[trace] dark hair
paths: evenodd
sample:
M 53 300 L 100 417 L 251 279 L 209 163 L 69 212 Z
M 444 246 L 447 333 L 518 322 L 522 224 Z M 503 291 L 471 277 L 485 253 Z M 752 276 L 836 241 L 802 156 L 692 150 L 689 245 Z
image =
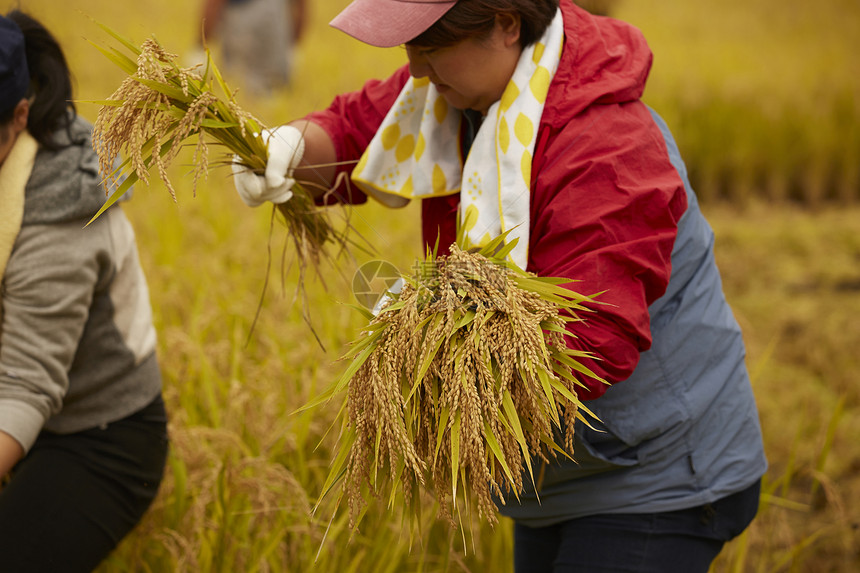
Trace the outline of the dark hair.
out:
M 14 9 L 5 16 L 15 22 L 24 34 L 26 56 L 30 78 L 30 89 L 28 95 L 31 99 L 27 127 L 30 133 L 39 144 L 49 149 L 56 149 L 60 146 L 52 138 L 55 131 L 62 128 L 68 130 L 75 116 L 76 111 L 72 99 L 72 87 L 70 71 L 60 45 L 50 32 L 40 23 L 29 15 Z M 13 110 L 6 117 L 0 118 L 0 123 L 4 124 L 12 119 Z
M 15 108 L 14 106 L 7 111 L 0 113 L 0 126 L 4 126 L 11 122 L 14 116 Z M 4 143 L 6 142 L 0 139 L 0 143 Z
M 496 15 L 502 13 L 519 14 L 521 23 L 520 40 L 521 47 L 526 47 L 538 41 L 554 18 L 560 0 L 459 0 L 445 15 L 426 31 L 408 43 L 423 47 L 446 47 L 471 38 L 483 38 L 490 34 L 495 24 Z
M 8 129 L 3 128 L 11 121 L 12 117 L 9 113 L 5 112 L 0 116 L 0 145 L 6 144 L 10 137 L 10 133 Z

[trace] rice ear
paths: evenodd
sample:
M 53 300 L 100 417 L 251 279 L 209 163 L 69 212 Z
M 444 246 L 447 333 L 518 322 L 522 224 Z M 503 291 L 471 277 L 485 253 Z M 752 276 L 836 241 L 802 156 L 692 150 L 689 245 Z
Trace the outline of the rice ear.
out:
M 479 515 L 491 523 L 497 522 L 495 501 L 522 495 L 525 479 L 533 485 L 540 483 L 532 459 L 546 460 L 557 455 L 572 458 L 572 421 L 597 418 L 580 404 L 576 389 L 595 374 L 580 361 L 592 355 L 569 349 L 565 341 L 568 319 L 592 300 L 558 285 L 572 283 L 568 278 L 538 278 L 505 260 L 508 252 L 505 235 L 478 248 L 463 249 L 461 244 L 452 245 L 448 256 L 436 256 L 436 248 L 413 268 L 422 270 L 407 278 L 394 303 L 371 320 L 346 356 L 352 363 L 330 392 L 344 401 L 345 423 L 356 431 L 354 441 L 341 443 L 339 456 L 349 448 L 350 471 L 339 475 L 350 510 L 350 524 L 357 528 L 369 497 L 384 495 L 391 501 L 401 489 L 406 494 L 425 483 L 453 527 L 463 523 L 462 513 L 476 503 Z M 565 440 L 557 442 L 556 431 L 562 431 Z
M 267 147 L 261 135 L 265 125 L 237 104 L 235 96 L 208 52 L 205 67 L 182 68 L 176 63 L 178 56 L 167 52 L 154 38 L 146 39 L 139 48 L 106 26 L 98 24 L 130 53 L 130 57 L 113 48 L 95 47 L 128 75 L 112 95 L 102 101 L 93 130 L 94 147 L 99 157 L 99 168 L 106 188 L 117 187 L 90 222 L 100 216 L 136 182 L 149 183 L 149 171 L 155 169 L 175 201 L 176 195 L 167 170 L 188 138 L 196 138 L 192 189 L 195 196 L 198 180 L 208 175 L 210 141 L 224 152 L 224 158 L 215 165 L 231 164 L 235 155 L 241 164 L 259 173 L 265 168 L 268 157 Z M 320 267 L 359 245 L 349 234 L 351 225 L 336 225 L 330 220 L 327 208 L 317 206 L 311 186 L 297 181 L 292 199 L 273 207 L 273 214 L 278 214 L 287 228 L 289 241 L 293 248 L 300 275 L 297 289 L 304 299 L 303 286 L 307 270 L 312 269 L 321 279 Z M 116 169 L 115 164 L 121 153 L 127 157 Z M 305 321 L 310 323 L 305 307 Z

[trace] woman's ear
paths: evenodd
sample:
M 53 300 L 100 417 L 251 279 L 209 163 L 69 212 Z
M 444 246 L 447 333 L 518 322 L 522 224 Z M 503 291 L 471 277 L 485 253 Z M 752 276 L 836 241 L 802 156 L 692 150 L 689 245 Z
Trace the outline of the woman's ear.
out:
M 26 129 L 29 115 L 29 101 L 26 99 L 21 99 L 14 109 L 13 116 L 11 124 L 13 132 L 16 135 L 22 132 Z
M 501 30 L 504 40 L 506 46 L 509 47 L 520 42 L 521 19 L 519 14 L 509 13 L 501 13 L 496 15 L 496 25 Z

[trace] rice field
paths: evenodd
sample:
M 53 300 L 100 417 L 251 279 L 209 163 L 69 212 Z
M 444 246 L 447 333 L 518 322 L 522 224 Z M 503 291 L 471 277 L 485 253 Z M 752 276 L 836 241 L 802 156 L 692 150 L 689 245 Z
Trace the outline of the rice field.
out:
M 860 205 L 858 106 L 860 91 L 860 10 L 852 0 L 835 0 L 815 6 L 795 0 L 618 1 L 613 13 L 642 27 L 655 52 L 655 68 L 645 98 L 674 129 L 715 232 L 725 291 L 743 328 L 770 463 L 759 516 L 745 535 L 728 545 L 713 567 L 715 573 L 765 572 L 846 573 L 860 570 L 860 384 L 860 324 Z M 164 485 L 148 516 L 98 572 L 374 572 L 512 571 L 511 523 L 504 518 L 492 529 L 475 517 L 474 526 L 452 531 L 429 498 L 423 500 L 420 527 L 410 528 L 402 504 L 371 503 L 359 531 L 350 536 L 346 515 L 325 504 L 311 514 L 335 452 L 335 406 L 295 411 L 344 372 L 347 364 L 338 360 L 365 323 L 353 309 L 352 274 L 362 261 L 382 258 L 405 270 L 421 255 L 417 204 L 393 213 L 374 204 L 343 211 L 379 252 L 342 262 L 323 276 L 306 278 L 310 325 L 303 317 L 284 229 L 271 223 L 270 208 L 247 209 L 234 192 L 227 169 L 215 168 L 192 196 L 192 167 L 180 158 L 170 171 L 179 199 L 174 204 L 162 184 L 139 185 L 125 210 L 134 223 L 154 306 L 173 446 Z M 42 20 L 61 39 L 73 69 L 80 100 L 101 99 L 112 93 L 123 77 L 88 41 L 108 41 L 90 17 L 139 42 L 153 34 L 172 52 L 188 53 L 197 30 L 198 4 L 187 0 L 131 4 L 92 0 L 59 6 L 51 0 L 21 0 L 20 6 Z M 335 93 L 356 88 L 368 77 L 381 77 L 405 61 L 402 51 L 364 47 L 325 25 L 348 0 L 311 2 L 312 22 L 303 46 L 295 86 L 270 98 L 238 101 L 271 126 L 327 104 Z M 78 112 L 92 120 L 98 107 L 81 101 Z M 19 2 L 0 0 L 3 13 Z

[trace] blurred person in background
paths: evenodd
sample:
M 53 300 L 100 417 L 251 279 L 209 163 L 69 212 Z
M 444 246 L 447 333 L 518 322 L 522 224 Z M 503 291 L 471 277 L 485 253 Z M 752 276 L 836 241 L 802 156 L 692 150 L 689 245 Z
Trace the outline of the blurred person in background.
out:
M 201 47 L 204 42 L 219 41 L 225 74 L 241 78 L 247 88 L 256 95 L 265 95 L 290 84 L 300 41 L 304 30 L 306 18 L 306 0 L 204 0 L 202 19 Z M 196 59 L 201 62 L 205 57 L 198 55 Z
M 265 175 L 256 175 L 234 164 L 234 184 L 247 205 L 290 200 L 294 177 L 331 186 L 342 171 L 349 174 L 352 185 L 335 188 L 344 202 L 362 203 L 368 196 L 392 208 L 421 199 L 423 242 L 446 255 L 464 211 L 477 213 L 477 224 L 466 232 L 474 244 L 507 232 L 520 240 L 510 254 L 515 263 L 540 276 L 570 277 L 580 293 L 601 293 L 584 322 L 569 322 L 569 346 L 600 358 L 586 365 L 611 385 L 584 378 L 580 396 L 600 420 L 595 430 L 577 421 L 574 460 L 536 461 L 537 492 L 527 477 L 525 491 L 499 502 L 499 512 L 514 519 L 514 556 L 516 573 L 606 572 L 705 573 L 726 542 L 741 533 L 755 517 L 766 464 L 757 409 L 746 366 L 743 335 L 724 296 L 713 250 L 714 234 L 700 210 L 675 141 L 663 120 L 641 100 L 653 57 L 640 31 L 622 21 L 593 15 L 566 0 L 354 0 L 331 24 L 366 44 L 383 47 L 404 46 L 409 63 L 384 80 L 370 80 L 357 92 L 338 95 L 330 106 L 267 133 L 269 158 Z
M 148 289 L 139 263 L 133 230 L 118 205 L 84 228 L 106 199 L 92 145 L 90 124 L 78 115 L 72 103 L 71 78 L 63 52 L 53 36 L 35 19 L 17 10 L 0 19 L 0 268 L 2 300 L 0 334 L 0 572 L 87 572 L 93 570 L 140 520 L 155 497 L 162 477 L 168 447 L 165 412 Z

